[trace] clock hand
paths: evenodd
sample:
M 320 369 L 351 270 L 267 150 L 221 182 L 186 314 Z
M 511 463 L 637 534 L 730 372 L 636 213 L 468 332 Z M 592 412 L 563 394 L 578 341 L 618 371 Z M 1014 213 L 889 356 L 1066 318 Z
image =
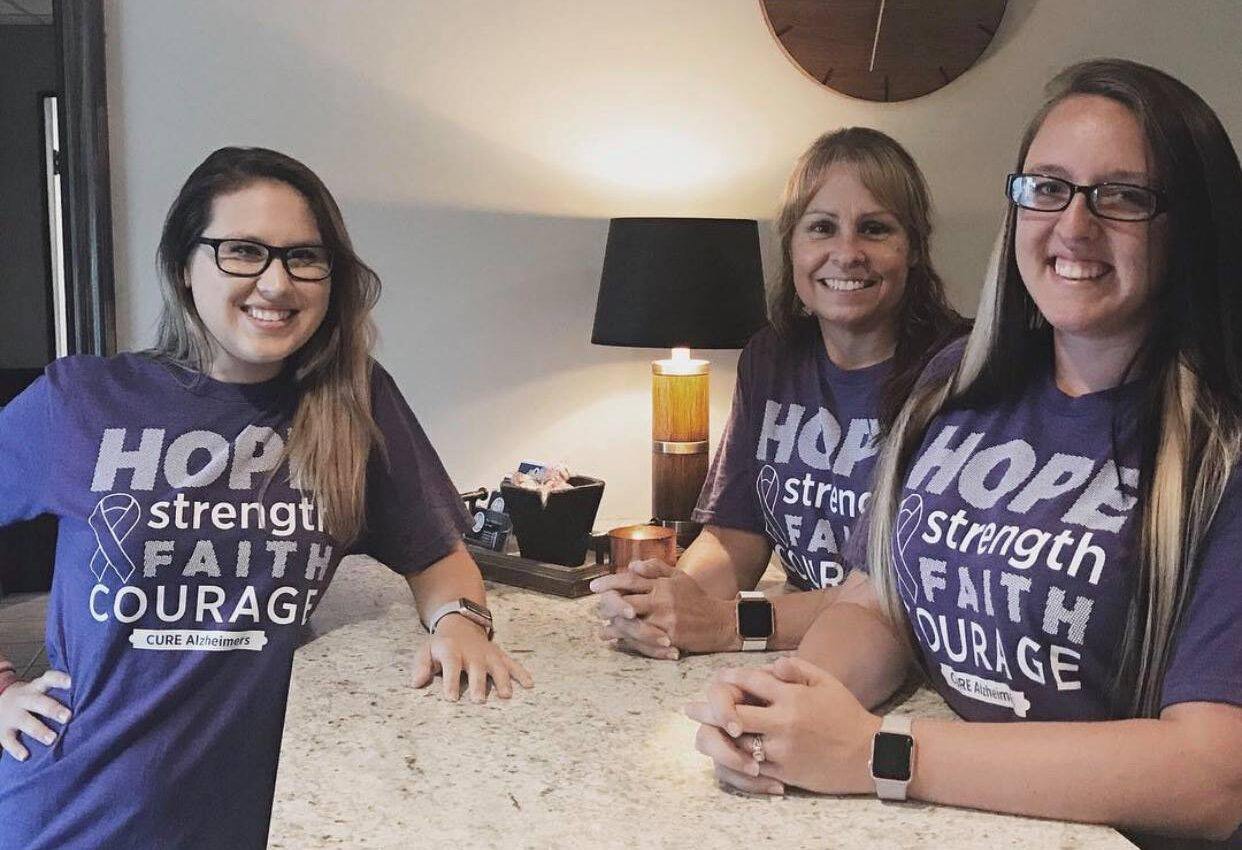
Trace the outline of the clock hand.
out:
M 885 8 L 885 0 L 881 0 L 880 7 L 877 19 L 870 60 L 868 72 L 874 71 L 874 67 L 883 17 Z

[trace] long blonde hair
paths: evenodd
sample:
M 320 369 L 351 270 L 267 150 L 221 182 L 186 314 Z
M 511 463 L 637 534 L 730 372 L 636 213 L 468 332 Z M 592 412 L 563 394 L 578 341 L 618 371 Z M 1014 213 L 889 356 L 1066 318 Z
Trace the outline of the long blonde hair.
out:
M 367 466 L 372 447 L 383 444 L 370 409 L 370 356 L 375 333 L 370 314 L 380 294 L 380 279 L 355 253 L 338 206 L 325 185 L 309 168 L 285 154 L 262 148 L 225 147 L 214 151 L 190 174 L 167 214 L 158 250 L 163 309 L 153 355 L 202 373 L 211 369 L 211 351 L 208 334 L 185 283 L 186 268 L 196 240 L 210 223 L 213 199 L 260 181 L 273 180 L 289 185 L 306 199 L 333 259 L 328 310 L 322 324 L 286 365 L 300 396 L 282 459 L 288 461 L 292 483 L 313 494 L 328 532 L 344 544 L 357 539 L 364 527 Z
M 1070 95 L 1091 94 L 1112 98 L 1137 116 L 1148 142 L 1158 186 L 1168 198 L 1169 263 L 1156 288 L 1155 322 L 1131 368 L 1145 382 L 1139 433 L 1143 438 L 1139 475 L 1140 546 L 1113 696 L 1117 714 L 1155 717 L 1178 623 L 1189 600 L 1201 548 L 1242 447 L 1242 170 L 1230 141 L 1214 112 L 1191 89 L 1163 72 L 1125 60 L 1096 60 L 1069 67 L 1050 82 L 1047 102 L 1027 128 L 1017 160 L 1020 171 L 1033 138 L 1050 110 Z M 913 637 L 897 588 L 891 543 L 906 471 L 932 420 L 941 412 L 958 405 L 988 403 L 1029 384 L 1034 370 L 1047 361 L 1052 332 L 1020 280 L 1014 252 L 1015 211 L 1011 206 L 988 266 L 976 320 L 959 363 L 950 376 L 915 389 L 896 418 L 877 462 L 867 543 L 873 583 L 887 613 L 913 648 Z

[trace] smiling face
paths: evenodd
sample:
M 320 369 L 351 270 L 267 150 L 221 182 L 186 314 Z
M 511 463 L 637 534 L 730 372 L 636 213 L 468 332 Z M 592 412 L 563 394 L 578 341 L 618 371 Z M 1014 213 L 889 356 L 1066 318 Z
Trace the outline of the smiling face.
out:
M 908 235 L 896 215 L 879 204 L 860 180 L 856 166 L 838 162 L 827 169 L 822 183 L 794 228 L 790 244 L 794 284 L 799 300 L 818 321 L 826 334 L 843 330 L 856 334 L 880 331 L 895 333 L 896 316 L 904 294 L 912 257 Z
M 198 244 L 187 261 L 185 279 L 197 312 L 208 332 L 212 352 L 211 377 L 232 383 L 253 383 L 276 377 L 286 359 L 301 348 L 320 326 L 328 309 L 331 279 L 313 282 L 291 278 L 276 257 L 258 278 L 228 276 L 217 267 L 212 247 Z M 247 239 L 278 247 L 322 244 L 321 234 L 309 205 L 301 194 L 283 182 L 264 180 L 215 198 L 203 237 Z
M 1091 213 L 1081 192 L 1077 194 L 1066 209 L 1057 213 L 1018 209 L 1015 236 L 1016 263 L 1028 292 L 1057 335 L 1104 342 L 1126 340 L 1141 341 L 1149 324 L 1155 289 L 1163 274 L 1167 237 L 1167 215 L 1140 222 L 1106 220 Z M 1098 95 L 1074 95 L 1052 108 L 1031 143 L 1022 171 L 1063 178 L 1078 185 L 1118 182 L 1156 187 L 1147 145 L 1139 121 L 1126 106 Z

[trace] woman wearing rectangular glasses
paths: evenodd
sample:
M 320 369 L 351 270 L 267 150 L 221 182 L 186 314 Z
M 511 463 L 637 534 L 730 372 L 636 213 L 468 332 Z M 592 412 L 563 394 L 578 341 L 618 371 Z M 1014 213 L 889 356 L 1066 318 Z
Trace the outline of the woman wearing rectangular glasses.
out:
M 1238 470 L 1242 423 L 1242 171 L 1229 137 L 1210 108 L 1188 87 L 1156 69 L 1117 59 L 1071 66 L 1052 83 L 1050 100 L 1030 124 L 1007 188 L 1011 205 L 970 338 L 935 361 L 902 411 L 878 462 L 868 528 L 853 556 L 872 576 L 847 581 L 847 600 L 810 628 L 798 654 L 764 669 L 726 671 L 691 713 L 703 723 L 698 740 L 724 782 L 748 790 L 779 794 L 787 784 L 829 793 L 870 793 L 1219 841 L 1242 842 L 1242 584 L 1242 474 Z M 880 717 L 868 711 L 894 693 L 914 662 L 966 723 Z
M 73 357 L 54 362 L 39 381 L 0 412 L 0 525 L 49 512 L 61 520 L 47 629 L 48 674 L 24 683 L 0 657 L 0 848 L 260 848 L 265 847 L 293 650 L 343 554 L 369 553 L 406 577 L 433 637 L 418 650 L 412 684 L 423 687 L 442 671 L 446 697 L 457 699 L 465 672 L 471 697 L 484 700 L 490 678 L 502 698 L 510 695 L 512 678 L 529 687 L 530 675 L 494 644 L 479 571 L 461 544 L 465 511 L 433 448 L 389 375 L 370 358 L 379 279 L 353 251 L 340 211 L 324 184 L 306 166 L 278 152 L 228 147 L 214 152 L 192 173 L 169 211 L 159 248 L 164 305 L 158 343 L 152 351 L 109 358 Z

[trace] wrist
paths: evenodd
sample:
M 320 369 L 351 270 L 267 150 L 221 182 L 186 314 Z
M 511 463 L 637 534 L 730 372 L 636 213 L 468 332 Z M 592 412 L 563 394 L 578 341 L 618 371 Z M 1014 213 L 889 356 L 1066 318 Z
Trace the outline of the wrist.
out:
M 861 727 L 861 735 L 856 744 L 856 756 L 853 760 L 856 767 L 856 781 L 859 793 L 871 796 L 877 796 L 876 787 L 872 766 L 873 749 L 875 737 L 879 732 L 882 724 L 882 718 L 868 711 Z
M 453 611 L 442 616 L 435 627 L 434 636 L 442 636 L 454 638 L 466 637 L 476 634 L 480 635 L 487 639 L 487 631 L 484 626 L 470 619 L 460 612 Z
M 736 600 L 723 600 L 716 603 L 717 645 L 716 651 L 725 652 L 739 652 L 742 648 L 742 639 L 738 629 Z
M 429 631 L 434 635 L 438 633 L 440 623 L 454 615 L 465 619 L 478 626 L 484 633 L 488 640 L 492 639 L 494 632 L 494 626 L 492 613 L 486 606 L 467 597 L 460 597 L 441 606 L 430 616 L 427 624 Z

